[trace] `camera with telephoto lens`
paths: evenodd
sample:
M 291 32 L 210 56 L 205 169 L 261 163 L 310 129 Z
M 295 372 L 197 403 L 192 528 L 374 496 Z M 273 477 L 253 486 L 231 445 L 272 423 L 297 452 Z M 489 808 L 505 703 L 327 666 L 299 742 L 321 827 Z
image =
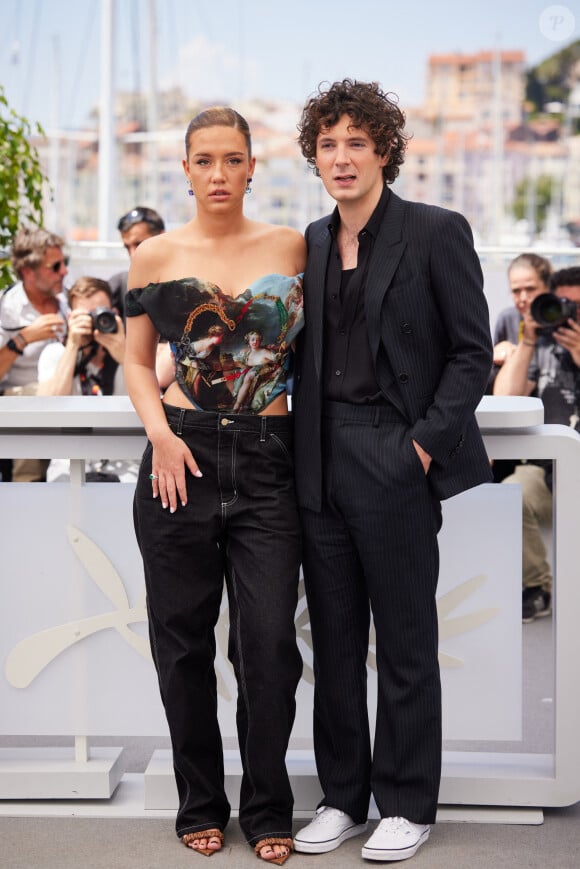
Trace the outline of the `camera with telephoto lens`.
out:
M 103 307 L 98 307 L 93 310 L 90 313 L 93 329 L 97 330 L 102 333 L 116 333 L 118 329 L 115 312 L 109 308 Z
M 531 306 L 531 314 L 533 318 L 542 328 L 536 331 L 540 334 L 550 335 L 559 328 L 566 325 L 568 319 L 577 320 L 577 303 L 564 297 L 560 297 L 552 293 L 542 293 L 533 300 Z

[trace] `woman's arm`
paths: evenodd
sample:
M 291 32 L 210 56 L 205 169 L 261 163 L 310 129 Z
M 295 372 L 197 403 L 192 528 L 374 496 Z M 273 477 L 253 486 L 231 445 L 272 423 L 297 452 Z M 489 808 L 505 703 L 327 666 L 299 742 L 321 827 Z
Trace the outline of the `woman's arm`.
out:
M 152 471 L 156 478 L 152 482 L 153 497 L 160 495 L 163 508 L 169 507 L 172 513 L 176 510 L 178 501 L 184 506 L 188 502 L 185 480 L 185 466 L 198 478 L 201 473 L 190 451 L 182 439 L 173 434 L 167 422 L 161 399 L 161 391 L 156 372 L 156 358 L 159 335 L 148 315 L 144 314 L 133 317 L 127 317 L 124 371 L 127 390 L 135 409 L 143 423 L 148 439 L 153 446 Z M 133 257 L 128 280 L 128 289 L 144 286 L 149 282 L 146 275 L 155 274 L 155 263 L 148 263 L 148 257 L 141 255 L 140 248 Z
M 124 370 L 128 394 L 145 428 L 147 436 L 153 447 L 152 472 L 156 478 L 152 482 L 153 497 L 161 496 L 162 506 L 175 513 L 178 501 L 184 506 L 188 503 L 185 479 L 185 466 L 197 477 L 202 476 L 196 462 L 184 441 L 172 432 L 167 422 L 160 397 L 160 387 L 155 370 L 157 342 L 158 335 L 147 314 L 136 317 L 127 317 L 127 335 Z
M 523 321 L 524 325 L 522 332 L 522 337 L 513 353 L 507 358 L 495 377 L 493 395 L 516 396 L 529 396 L 535 388 L 535 383 L 529 380 L 528 373 L 535 349 L 537 340 L 536 330 L 537 326 L 529 314 L 526 314 Z

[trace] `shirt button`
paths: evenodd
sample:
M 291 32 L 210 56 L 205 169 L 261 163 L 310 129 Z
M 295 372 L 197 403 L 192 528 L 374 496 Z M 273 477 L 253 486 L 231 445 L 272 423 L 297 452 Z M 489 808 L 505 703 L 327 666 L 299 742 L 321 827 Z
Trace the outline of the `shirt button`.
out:
M 341 370 L 336 370 L 335 373 L 336 376 L 340 376 L 342 374 Z
M 409 375 L 405 372 L 401 372 L 398 376 L 398 378 L 399 382 L 403 383 L 407 383 L 409 379 Z
M 337 298 L 337 294 L 331 294 L 331 298 L 332 300 L 336 300 Z
M 403 323 L 401 326 L 401 330 L 403 334 L 408 334 L 412 333 L 412 329 L 411 325 L 407 323 Z

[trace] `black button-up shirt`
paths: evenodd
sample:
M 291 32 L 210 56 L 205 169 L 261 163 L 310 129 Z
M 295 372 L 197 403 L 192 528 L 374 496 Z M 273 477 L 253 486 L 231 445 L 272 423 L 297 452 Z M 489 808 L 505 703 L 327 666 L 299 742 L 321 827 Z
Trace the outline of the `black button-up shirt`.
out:
M 365 312 L 366 280 L 369 260 L 383 217 L 389 196 L 389 188 L 385 185 L 378 204 L 366 225 L 358 234 L 358 255 L 356 268 L 343 271 L 337 241 L 340 219 L 338 208 L 333 211 L 329 228 L 332 238 L 330 253 L 327 266 L 324 302 L 324 344 L 323 393 L 326 399 L 356 404 L 385 404 L 377 382 L 368 340 Z

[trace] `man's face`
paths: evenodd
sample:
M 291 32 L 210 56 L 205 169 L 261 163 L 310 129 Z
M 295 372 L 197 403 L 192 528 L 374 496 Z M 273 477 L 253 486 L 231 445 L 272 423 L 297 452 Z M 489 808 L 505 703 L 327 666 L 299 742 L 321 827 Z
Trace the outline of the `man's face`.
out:
M 345 113 L 334 127 L 323 128 L 317 137 L 316 150 L 316 164 L 327 192 L 339 203 L 363 203 L 367 198 L 370 204 L 375 204 L 379 197 L 383 186 L 383 168 L 388 160 L 388 154 L 382 157 L 377 154 L 375 143 L 364 129 L 353 126 L 351 118 Z
M 555 294 L 560 298 L 565 298 L 577 304 L 577 312 L 576 319 L 580 324 L 580 285 L 571 285 L 569 286 L 560 286 L 555 289 Z
M 60 247 L 49 247 L 45 251 L 42 264 L 35 269 L 26 267 L 22 269 L 23 281 L 25 289 L 32 290 L 42 294 L 55 296 L 62 292 L 64 279 L 68 272 L 64 255 Z
M 132 257 L 136 249 L 142 242 L 148 238 L 158 234 L 147 222 L 141 222 L 132 225 L 125 232 L 121 232 L 122 242 L 130 257 Z
M 106 292 L 99 290 L 88 297 L 74 298 L 71 302 L 72 311 L 80 311 L 85 313 L 89 313 L 97 308 L 102 307 L 109 309 L 111 309 L 111 302 L 109 297 Z

